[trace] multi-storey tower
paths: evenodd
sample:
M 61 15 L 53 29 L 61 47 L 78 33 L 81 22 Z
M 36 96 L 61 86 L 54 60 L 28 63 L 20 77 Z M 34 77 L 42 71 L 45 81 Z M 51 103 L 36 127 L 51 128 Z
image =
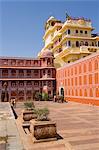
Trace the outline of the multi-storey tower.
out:
M 55 59 L 55 63 L 56 67 L 58 67 L 62 66 L 66 63 L 70 63 L 87 56 L 94 52 L 98 52 L 99 50 L 99 36 L 96 34 L 92 34 L 92 30 L 94 30 L 94 28 L 92 26 L 91 20 L 83 18 L 75 18 L 68 16 L 67 17 L 65 22 L 64 23 L 56 19 L 52 16 L 47 20 L 47 21 L 45 25 L 45 33 L 43 38 L 45 43 L 44 47 L 38 55 L 38 56 L 42 55 L 42 52 L 47 50 L 48 49 L 52 51 L 54 55 Z

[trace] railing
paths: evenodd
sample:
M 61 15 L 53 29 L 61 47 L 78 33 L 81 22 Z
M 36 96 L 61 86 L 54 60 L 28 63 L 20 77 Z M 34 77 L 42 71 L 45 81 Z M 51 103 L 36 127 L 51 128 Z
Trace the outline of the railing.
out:
M 8 74 L 3 74 L 0 76 L 7 77 L 8 77 Z
M 99 47 L 93 46 L 80 46 L 80 51 L 83 51 L 88 50 L 90 52 L 95 52 L 99 50 Z
M 28 65 L 30 64 L 28 64 L 22 63 L 24 64 L 17 64 L 19 63 L 13 64 L 9 62 L 7 63 L 2 62 L 4 61 L 2 60 L 1 59 L 0 66 L 6 66 L 19 67 L 38 67 L 42 66 L 38 63 Z
M 2 76 L 2 74 L 0 77 L 1 79 L 4 78 L 12 79 L 10 78 L 14 79 L 18 78 L 19 79 L 32 78 L 32 79 L 35 78 L 40 78 L 40 76 L 30 76 L 32 77 L 28 76 Z

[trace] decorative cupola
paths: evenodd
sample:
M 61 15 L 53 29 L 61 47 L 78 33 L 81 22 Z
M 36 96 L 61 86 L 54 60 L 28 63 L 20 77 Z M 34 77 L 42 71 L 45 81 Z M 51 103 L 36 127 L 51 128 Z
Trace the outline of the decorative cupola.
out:
M 44 63 L 46 63 L 47 66 L 50 66 L 48 65 L 53 66 L 54 64 L 53 60 L 54 58 L 53 53 L 48 49 L 46 50 L 45 51 L 41 53 L 41 55 L 40 59 L 42 59 Z
M 45 24 L 45 30 L 48 30 L 49 28 L 54 26 L 56 22 L 57 23 L 61 23 L 62 22 L 58 20 L 52 16 L 50 17 L 49 18 Z

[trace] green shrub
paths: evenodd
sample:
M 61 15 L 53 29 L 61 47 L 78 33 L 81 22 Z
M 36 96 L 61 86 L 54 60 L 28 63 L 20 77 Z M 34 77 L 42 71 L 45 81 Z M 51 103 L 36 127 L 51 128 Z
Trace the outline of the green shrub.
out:
M 42 94 L 38 92 L 35 94 L 35 99 L 38 100 L 42 100 Z
M 26 109 L 33 109 L 34 107 L 34 103 L 32 102 L 25 102 L 24 105 Z
M 49 112 L 48 108 L 44 108 L 40 109 L 37 109 L 36 112 L 37 116 L 37 120 L 43 121 L 48 120 L 48 116 Z
M 64 97 L 63 96 L 59 96 L 60 101 L 61 100 L 64 100 Z

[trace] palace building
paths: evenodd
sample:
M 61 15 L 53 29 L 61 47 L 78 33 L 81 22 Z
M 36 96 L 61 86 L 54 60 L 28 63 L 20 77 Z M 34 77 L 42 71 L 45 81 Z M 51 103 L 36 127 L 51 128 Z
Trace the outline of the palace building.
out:
M 55 82 L 56 78 L 56 71 L 54 65 L 54 59 L 53 54 L 49 51 L 45 51 L 47 52 L 44 52 L 41 58 L 37 59 L 29 58 L 11 57 L 0 57 L 0 97 L 1 95 L 1 94 L 4 89 L 4 83 L 7 83 L 7 89 L 9 96 L 9 100 L 14 98 L 17 100 L 29 100 L 33 99 L 33 93 L 39 92 L 41 93 L 45 90 L 47 91 L 49 95 L 53 96 L 55 91 L 56 91 L 56 86 Z
M 36 59 L 31 58 L 9 57 L 0 57 L 0 96 L 5 91 L 6 96 L 8 91 L 9 100 L 14 98 L 17 100 L 29 100 L 33 99 L 33 93 L 43 92 L 47 92 L 51 96 L 57 95 L 64 96 L 64 100 L 73 101 L 84 103 L 90 103 L 95 105 L 99 105 L 99 34 L 92 34 L 93 29 L 91 20 L 83 18 L 74 18 L 67 15 L 65 23 L 56 19 L 52 16 L 48 19 L 45 25 L 45 33 L 43 37 L 45 44 L 41 51 Z
M 55 59 L 55 66 L 58 67 L 64 66 L 67 63 L 73 62 L 77 60 L 87 56 L 95 52 L 98 52 L 99 50 L 99 35 L 97 34 L 92 34 L 92 31 L 95 29 L 92 27 L 92 23 L 91 20 L 83 18 L 74 18 L 67 15 L 66 20 L 67 21 L 63 22 L 54 18 L 53 16 L 50 17 L 45 24 L 45 33 L 43 38 L 45 43 L 45 44 L 38 56 L 39 58 L 42 54 L 42 53 L 48 49 L 52 52 L 53 52 Z

